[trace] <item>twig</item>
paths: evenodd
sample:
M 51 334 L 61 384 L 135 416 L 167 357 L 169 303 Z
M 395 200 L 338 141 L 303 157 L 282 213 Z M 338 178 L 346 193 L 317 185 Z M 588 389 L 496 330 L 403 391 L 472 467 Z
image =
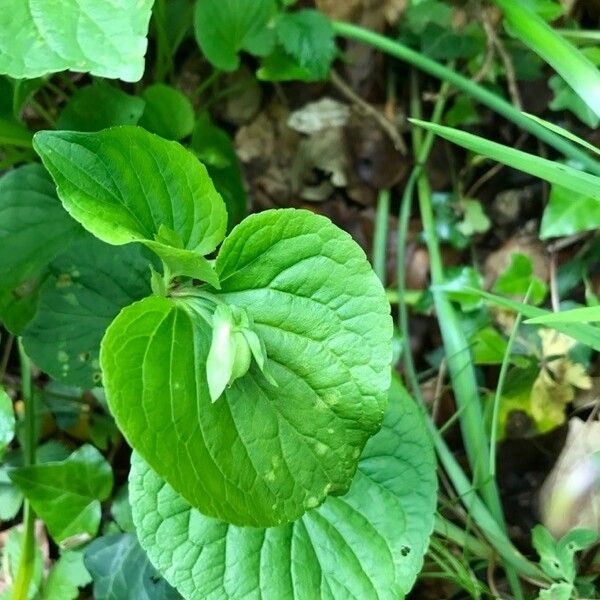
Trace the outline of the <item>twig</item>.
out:
M 512 103 L 518 110 L 522 110 L 522 103 L 520 93 L 518 89 L 516 74 L 512 60 L 506 49 L 497 34 L 485 11 L 481 13 L 482 22 L 486 35 L 492 40 L 497 51 L 504 65 L 507 84 Z
M 486 37 L 486 54 L 479 70 L 472 78 L 472 82 L 479 83 L 484 80 L 493 64 L 494 59 L 496 54 L 495 49 L 496 48 L 493 37 L 489 35 L 487 29 L 485 29 Z
M 587 231 L 583 232 L 580 232 L 571 236 L 559 239 L 554 242 L 550 243 L 546 248 L 549 253 L 555 253 L 564 249 L 588 237 L 591 232 Z
M 386 117 L 387 116 L 370 104 L 353 91 L 343 79 L 332 69 L 330 79 L 333 84 L 347 99 L 351 101 L 362 111 L 369 116 L 373 117 L 381 127 L 388 135 L 392 141 L 396 149 L 404 155 L 408 155 L 408 150 L 406 145 L 395 124 Z
M 478 178 L 470 187 L 464 197 L 471 198 L 475 196 L 475 195 L 485 183 L 497 175 L 500 171 L 506 167 L 503 163 L 497 163 Z M 523 132 L 517 140 L 514 146 L 515 149 L 519 149 L 529 136 L 527 132 Z
M 9 335 L 7 339 L 0 364 L 0 384 L 4 378 L 7 368 L 11 353 L 14 340 L 14 335 Z

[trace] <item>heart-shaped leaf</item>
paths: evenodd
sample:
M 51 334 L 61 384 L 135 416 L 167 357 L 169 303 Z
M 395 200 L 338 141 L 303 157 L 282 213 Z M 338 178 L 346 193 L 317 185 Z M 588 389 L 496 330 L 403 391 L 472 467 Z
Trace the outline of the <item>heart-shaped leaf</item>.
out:
M 67 2 L 49 2 L 45 0 L 4 0 L 0 14 L 0 72 L 17 79 L 32 78 L 67 69 L 83 72 L 90 72 L 96 76 L 118 78 L 128 81 L 137 81 L 142 77 L 147 43 L 146 38 L 153 0 L 119 0 L 118 4 L 111 0 L 71 0 Z
M 74 130 L 84 132 L 99 131 L 109 127 L 121 125 L 136 125 L 144 112 L 145 104 L 144 100 L 138 97 L 130 95 L 118 88 L 101 80 L 93 84 L 79 88 L 68 101 L 61 113 L 56 125 L 58 130 Z
M 164 138 L 174 140 L 180 140 L 190 135 L 194 129 L 195 112 L 192 104 L 188 97 L 174 87 L 159 83 L 149 86 L 144 90 L 143 97 L 145 104 L 145 108 L 139 124 L 146 129 L 159 135 Z
M 227 217 L 224 202 L 215 189 L 205 168 L 194 155 L 177 143 L 164 140 L 136 126 L 121 126 L 94 133 L 83 133 L 63 131 L 41 131 L 34 136 L 34 146 L 57 184 L 58 195 L 67 211 L 95 236 L 110 244 L 120 245 L 135 241 L 143 242 L 160 256 L 171 268 L 173 273 L 195 277 L 202 273 L 205 279 L 216 285 L 209 263 L 203 256 L 213 251 L 225 236 Z
M 87 233 L 82 240 L 72 245 L 70 249 L 52 262 L 50 269 L 53 275 L 42 288 L 37 314 L 22 334 L 28 354 L 40 368 L 57 380 L 69 385 L 90 388 L 100 384 L 101 377 L 99 358 L 100 343 L 107 328 L 122 308 L 151 294 L 150 275 L 151 253 L 138 244 L 133 244 L 115 248 L 100 241 Z
M 84 232 L 82 228 L 63 209 L 56 195 L 55 187 L 49 175 L 41 165 L 31 164 L 10 171 L 0 178 L 0 248 L 4 249 L 0 263 L 0 318 L 6 328 L 18 336 L 35 313 L 39 290 L 49 274 L 47 268 L 52 259 L 65 249 Z
M 122 600 L 126 598 L 131 598 L 137 600 L 178 600 L 179 594 L 157 575 L 156 571 L 147 559 L 134 534 L 111 534 L 96 539 L 85 550 L 85 565 L 93 577 L 94 600 Z
M 203 0 L 196 3 L 194 23 L 196 38 L 206 58 L 218 68 L 228 71 L 234 71 L 240 64 L 238 53 L 243 50 L 262 57 L 270 52 L 275 41 L 275 33 L 266 25 L 276 12 L 276 4 L 274 0 Z
M 55 188 L 50 177 L 41 165 L 31 164 L 16 169 L 2 176 L 0 180 L 0 245 L 3 250 L 0 265 L 0 288 L 8 288 L 42 272 L 51 260 L 72 242 L 81 231 L 80 227 L 63 209 L 56 196 Z
M 334 598 L 359 598 L 363 600 L 399 600 L 410 590 L 419 571 L 432 529 L 436 502 L 435 456 L 419 410 L 400 385 L 396 383 L 382 429 L 369 441 L 360 460 L 357 474 L 348 494 L 342 497 L 329 497 L 321 507 L 308 512 L 296 522 L 271 529 L 240 528 L 204 516 L 194 509 L 134 453 L 130 477 L 130 496 L 139 539 L 150 559 L 167 580 L 188 600 L 244 599 L 264 596 L 289 599 Z
M 85 445 L 74 452 L 63 462 L 52 462 L 17 468 L 10 471 L 9 476 L 30 502 L 37 515 L 43 519 L 55 541 L 61 543 L 72 537 L 88 536 L 92 537 L 97 533 L 101 517 L 101 507 L 100 502 L 108 497 L 112 489 L 113 479 L 111 466 L 93 446 Z
M 214 300 L 245 309 L 266 349 L 265 375 L 256 362 L 213 404 L 208 390 L 206 364 L 212 336 L 211 325 L 194 295 L 145 299 L 123 310 L 109 328 L 102 344 L 101 362 L 109 407 L 131 445 L 188 501 L 204 513 L 240 525 L 270 526 L 290 521 L 322 503 L 328 494 L 347 491 L 365 442 L 381 425 L 390 379 L 392 323 L 384 290 L 357 244 L 328 220 L 306 211 L 289 209 L 256 214 L 237 225 L 223 244 L 216 263 L 223 287 Z

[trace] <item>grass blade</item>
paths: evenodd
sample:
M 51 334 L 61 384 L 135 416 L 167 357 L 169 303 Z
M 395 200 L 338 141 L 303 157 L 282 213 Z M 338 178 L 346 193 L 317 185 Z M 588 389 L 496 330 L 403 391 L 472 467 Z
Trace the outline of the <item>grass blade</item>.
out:
M 529 319 L 533 319 L 539 317 L 547 317 L 556 314 L 546 310 L 499 296 L 480 290 L 473 288 L 465 288 L 469 293 L 478 294 L 484 299 L 496 305 L 513 311 L 522 313 L 528 320 L 524 323 L 529 324 Z M 600 351 L 600 328 L 582 323 L 552 323 L 553 328 L 589 346 L 595 350 Z
M 493 0 L 504 13 L 505 21 L 520 40 L 557 71 L 560 75 L 572 88 L 596 115 L 600 117 L 600 72 L 590 60 L 535 13 L 520 0 Z
M 600 306 L 593 306 L 591 307 L 584 307 L 556 313 L 551 313 L 546 315 L 528 319 L 525 323 L 528 324 L 549 325 L 600 322 Z
M 574 191 L 600 200 L 600 177 L 580 171 L 566 165 L 542 158 L 486 139 L 463 131 L 414 119 L 409 119 L 412 123 L 434 132 L 441 137 L 474 152 L 485 156 L 519 170 Z
M 404 61 L 443 81 L 448 82 L 477 101 L 485 105 L 554 148 L 565 156 L 581 162 L 587 170 L 600 176 L 600 163 L 574 144 L 530 119 L 503 98 L 464 76 L 403 44 L 360 26 L 340 21 L 332 22 L 336 35 L 364 43 L 400 60 Z
M 600 156 L 600 148 L 597 147 L 560 126 L 545 120 L 532 114 L 526 113 L 522 113 L 548 129 L 582 146 L 588 150 Z

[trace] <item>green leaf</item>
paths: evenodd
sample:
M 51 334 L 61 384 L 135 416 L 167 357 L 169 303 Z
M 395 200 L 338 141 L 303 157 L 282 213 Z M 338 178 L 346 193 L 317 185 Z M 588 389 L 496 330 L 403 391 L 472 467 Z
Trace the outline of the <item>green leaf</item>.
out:
M 508 343 L 505 337 L 492 327 L 489 326 L 477 331 L 470 339 L 472 346 L 473 357 L 475 364 L 488 365 L 502 364 Z
M 15 528 L 9 530 L 7 539 L 3 549 L 2 558 L 2 564 L 4 569 L 6 569 L 6 579 L 14 582 L 19 567 L 23 544 L 23 533 Z M 40 588 L 42 582 L 44 566 L 44 561 L 39 547 L 36 543 L 33 549 L 31 581 L 27 596 L 28 600 L 37 600 L 37 594 Z M 10 593 L 2 599 L 12 598 Z
M 146 38 L 153 0 L 119 0 L 117 4 L 111 0 L 72 0 L 67 3 L 48 2 L 44 0 L 4 0 L 0 17 L 0 73 L 19 79 L 28 79 L 67 69 L 80 72 L 89 72 L 96 76 L 121 79 L 132 82 L 141 79 L 144 69 L 144 56 L 147 45 Z
M 0 458 L 1 458 L 6 448 L 10 443 L 14 437 L 15 423 L 15 418 L 12 400 L 0 385 Z
M 582 528 L 575 528 L 566 533 L 559 541 L 557 545 L 559 549 L 565 548 L 564 549 L 573 554 L 576 552 L 587 549 L 595 543 L 598 539 L 598 535 L 594 530 Z
M 144 128 L 165 138 L 177 141 L 189 136 L 193 132 L 195 116 L 194 109 L 188 97 L 173 87 L 159 83 L 146 88 L 142 96 L 146 104 L 140 123 Z
M 462 131 L 414 119 L 409 120 L 416 125 L 425 128 L 454 143 L 516 169 L 546 180 L 551 183 L 561 185 L 575 192 L 588 195 L 600 201 L 600 178 L 557 162 L 548 160 Z
M 554 583 L 547 589 L 541 590 L 537 600 L 571 600 L 574 589 L 573 583 L 561 582 L 563 583 Z
M 553 328 L 600 352 L 600 329 L 596 327 L 579 323 L 573 324 L 568 324 L 554 323 Z M 473 288 L 472 292 L 481 295 L 481 297 L 498 306 L 521 313 L 529 319 L 550 315 L 554 314 L 549 311 L 527 304 L 515 301 L 510 299 Z
M 568 110 L 572 113 L 583 123 L 592 129 L 596 129 L 600 123 L 600 118 L 573 90 L 560 76 L 555 75 L 549 78 L 548 83 L 549 87 L 553 90 L 554 96 L 548 105 L 551 110 L 556 111 Z
M 42 166 L 32 164 L 12 170 L 0 178 L 0 247 L 7 249 L 0 262 L 0 317 L 6 328 L 17 336 L 35 314 L 39 290 L 48 275 L 47 266 L 54 257 L 82 234 L 81 228 L 64 210 L 58 201 L 52 181 Z
M 14 335 L 19 335 L 34 316 L 37 309 L 38 297 L 41 287 L 49 276 L 47 269 L 43 274 L 36 278 L 31 278 L 23 282 L 13 289 L 9 287 L 4 289 L 0 285 L 0 318 L 5 328 Z
M 141 544 L 156 567 L 189 600 L 237 599 L 256 597 L 262 592 L 273 598 L 297 599 L 328 598 L 359 598 L 363 600 L 399 600 L 410 590 L 421 567 L 432 529 L 436 495 L 435 456 L 420 412 L 396 378 L 382 429 L 368 442 L 360 460 L 358 470 L 349 492 L 341 497 L 329 497 L 322 506 L 308 512 L 296 522 L 269 529 L 241 528 L 203 516 L 148 467 L 138 454 L 133 454 L 130 487 L 134 519 Z
M 564 14 L 565 10 L 559 0 L 524 0 L 525 3 L 537 14 L 547 22 L 551 22 L 557 19 Z
M 42 596 L 42 600 L 74 600 L 79 598 L 79 588 L 84 587 L 92 581 L 91 577 L 85 566 L 83 553 L 78 551 L 67 551 L 62 553 L 59 559 L 52 568 L 45 584 Z
M 390 310 L 381 285 L 357 244 L 328 220 L 306 211 L 290 209 L 253 214 L 234 229 L 222 246 L 215 266 L 224 286 L 215 299 L 246 310 L 266 348 L 268 370 L 279 387 L 272 386 L 255 362 L 245 376 L 235 380 L 217 403 L 212 404 L 207 386 L 206 363 L 212 334 L 198 297 L 150 298 L 124 309 L 108 330 L 102 344 L 101 361 L 109 406 L 129 442 L 173 487 L 202 512 L 237 524 L 266 526 L 290 521 L 323 502 L 327 494 L 347 490 L 362 448 L 381 423 L 389 380 L 392 328 Z
M 493 291 L 499 293 L 515 296 L 520 296 L 525 297 L 529 290 L 531 302 L 536 305 L 542 302 L 547 294 L 547 286 L 543 281 L 533 275 L 533 263 L 529 257 L 520 253 L 514 253 L 511 258 L 511 263 L 505 271 L 499 276 L 494 285 Z
M 600 203 L 597 198 L 587 194 L 576 193 L 559 185 L 553 185 L 550 192 L 549 201 L 544 211 L 541 226 L 540 235 L 541 239 L 572 235 L 582 231 L 587 231 L 600 228 Z
M 301 81 L 310 82 L 315 79 L 309 70 L 303 67 L 292 57 L 286 53 L 282 47 L 276 46 L 273 52 L 262 60 L 260 68 L 256 72 L 257 79 L 264 81 Z
M 240 63 L 239 52 L 243 50 L 258 56 L 265 56 L 272 50 L 275 39 L 274 32 L 267 25 L 276 12 L 275 0 L 203 0 L 196 3 L 194 18 L 195 35 L 202 52 L 213 65 L 222 70 L 231 71 L 237 69 Z
M 146 557 L 134 534 L 114 534 L 99 538 L 91 543 L 85 550 L 85 565 L 91 574 L 94 582 L 94 600 L 122 600 L 126 598 L 131 598 L 137 600 L 178 600 L 179 596 L 157 573 Z
M 6 469 L 3 466 L 0 470 L 0 521 L 4 522 L 13 520 L 20 509 L 23 499 L 22 495 L 16 487 L 11 482 Z
M 227 132 L 213 124 L 208 113 L 204 112 L 200 115 L 196 122 L 192 135 L 191 148 L 206 167 L 208 172 L 216 187 L 222 195 L 227 208 L 228 218 L 228 226 L 231 228 L 242 220 L 247 214 L 247 199 L 242 177 L 241 167 L 231 138 Z
M 111 514 L 117 524 L 122 531 L 126 533 L 135 533 L 135 527 L 133 521 L 131 506 L 129 501 L 128 486 L 126 483 L 119 490 L 115 496 L 111 504 Z
M 4 250 L 0 264 L 0 287 L 6 289 L 12 288 L 29 278 L 39 275 L 53 258 L 80 234 L 80 227 L 64 210 L 57 198 L 54 186 L 51 179 L 41 165 L 30 164 L 9 172 L 0 179 L 0 245 Z
M 582 146 L 591 152 L 596 154 L 600 154 L 600 148 L 597 147 L 566 129 L 554 123 L 545 120 L 535 115 L 527 113 L 522 113 L 524 114 L 533 120 L 542 125 L 551 131 L 560 135 L 565 138 Z
M 101 509 L 100 502 L 109 496 L 113 483 L 111 466 L 93 446 L 85 445 L 74 452 L 62 462 L 50 462 L 11 470 L 9 476 L 30 502 L 35 511 L 44 521 L 53 539 L 59 544 L 66 542 L 71 538 L 82 541 L 96 535 L 101 519 Z
M 31 148 L 32 132 L 28 130 L 26 126 L 14 119 L 0 118 L 0 144 L 20 148 Z
M 423 33 L 428 24 L 435 24 L 443 28 L 447 28 L 451 25 L 452 9 L 448 4 L 439 0 L 422 0 L 419 2 L 411 2 L 406 12 L 405 19 L 405 26 L 412 32 L 418 34 Z
M 101 81 L 90 85 L 78 88 L 62 111 L 57 122 L 57 129 L 92 132 L 119 125 L 136 125 L 141 117 L 145 106 L 144 100 L 126 93 L 116 87 Z
M 576 323 L 600 322 L 600 306 L 592 306 L 590 307 L 585 307 L 554 313 L 550 313 L 537 317 L 528 319 L 525 323 L 529 324 L 546 325 L 550 325 Z
M 585 549 L 594 544 L 598 537 L 597 533 L 588 529 L 573 529 L 556 542 L 548 530 L 543 525 L 536 525 L 532 531 L 532 544 L 540 556 L 540 565 L 547 575 L 553 580 L 564 580 L 570 583 L 574 582 L 576 576 L 575 553 Z M 555 596 L 547 596 L 552 598 Z
M 278 40 L 287 53 L 303 68 L 309 72 L 313 80 L 326 79 L 329 74 L 330 68 L 336 54 L 335 36 L 331 22 L 324 14 L 315 10 L 305 9 L 290 13 L 284 13 L 277 19 L 275 28 Z
M 473 267 L 451 267 L 446 272 L 443 286 L 436 286 L 436 289 L 444 290 L 450 299 L 460 304 L 462 311 L 467 312 L 475 310 L 480 307 L 482 302 L 480 297 L 464 289 L 471 288 L 480 288 L 483 282 L 482 277 Z
M 491 223 L 484 211 L 481 204 L 478 200 L 466 199 L 462 201 L 463 215 L 463 219 L 457 226 L 458 231 L 466 236 L 471 236 L 475 234 L 487 232 L 490 229 Z
M 68 251 L 53 261 L 51 268 L 52 276 L 42 288 L 36 316 L 23 333 L 24 344 L 28 354 L 37 366 L 57 380 L 65 384 L 89 388 L 99 385 L 101 378 L 99 359 L 100 342 L 108 326 L 124 307 L 151 294 L 150 281 L 150 253 L 138 244 L 134 244 L 115 248 L 87 234 L 84 239 L 72 245 Z
M 600 73 L 594 64 L 581 52 L 558 33 L 522 1 L 508 0 L 494 0 L 504 13 L 505 22 L 509 25 L 509 29 L 527 46 L 554 68 L 593 111 L 600 118 Z
M 70 214 L 95 236 L 108 243 L 118 245 L 139 241 L 149 247 L 171 266 L 174 275 L 197 276 L 202 273 L 208 279 L 212 271 L 203 255 L 212 252 L 221 241 L 225 233 L 227 218 L 224 202 L 213 186 L 205 168 L 194 155 L 175 142 L 166 141 L 138 127 L 123 126 L 105 130 L 98 133 L 54 132 L 49 131 L 39 132 L 34 136 L 34 146 L 56 182 L 59 197 Z M 161 236 L 161 226 L 175 232 L 183 247 L 174 247 Z

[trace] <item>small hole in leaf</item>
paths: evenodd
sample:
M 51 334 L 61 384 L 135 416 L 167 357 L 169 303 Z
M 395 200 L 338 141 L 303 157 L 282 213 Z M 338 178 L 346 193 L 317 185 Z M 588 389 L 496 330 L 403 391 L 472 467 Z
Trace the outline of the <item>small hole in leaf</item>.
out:
M 403 557 L 405 557 L 411 552 L 411 548 L 407 546 L 402 546 L 400 552 Z

